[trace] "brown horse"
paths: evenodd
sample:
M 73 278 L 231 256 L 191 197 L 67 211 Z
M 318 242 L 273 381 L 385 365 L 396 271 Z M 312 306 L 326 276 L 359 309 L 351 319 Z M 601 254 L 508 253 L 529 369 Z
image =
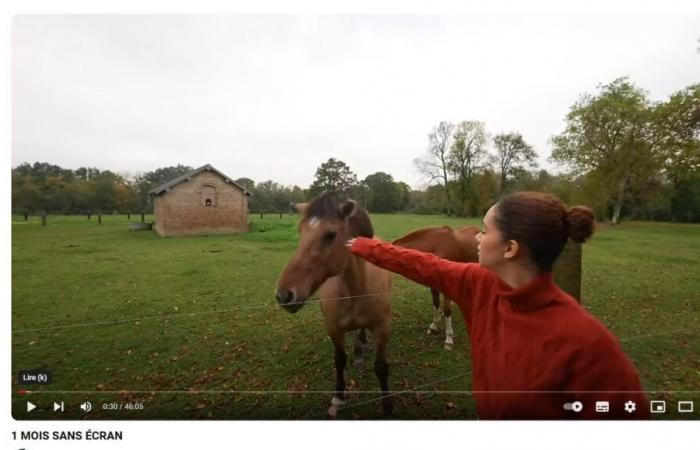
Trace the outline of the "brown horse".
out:
M 344 371 L 347 359 L 345 348 L 345 334 L 350 331 L 359 330 L 355 344 L 356 365 L 360 365 L 368 348 L 365 331 L 370 329 L 375 343 L 374 371 L 379 380 L 383 395 L 382 406 L 385 414 L 390 415 L 394 406 L 388 383 L 388 364 L 386 360 L 386 347 L 388 341 L 391 315 L 389 297 L 391 286 L 390 273 L 352 254 L 344 245 L 348 239 L 359 236 L 373 237 L 373 228 L 367 212 L 354 201 L 336 193 L 324 193 L 307 204 L 296 204 L 297 210 L 303 215 L 299 225 L 300 240 L 295 254 L 284 269 L 278 282 L 275 296 L 282 307 L 292 313 L 298 311 L 308 300 L 317 290 L 327 332 L 335 346 L 336 388 L 328 413 L 334 419 L 340 406 L 346 404 Z
M 393 241 L 393 244 L 400 246 L 434 254 L 448 260 L 460 262 L 478 262 L 478 257 L 476 236 L 480 230 L 476 227 L 469 226 L 454 230 L 448 226 L 419 229 Z M 440 320 L 444 315 L 446 327 L 446 336 L 444 344 L 445 349 L 451 350 L 453 346 L 453 331 L 451 319 L 451 301 L 445 297 L 440 312 L 440 294 L 438 290 L 431 288 L 434 309 L 434 318 L 428 329 L 427 333 L 437 332 Z

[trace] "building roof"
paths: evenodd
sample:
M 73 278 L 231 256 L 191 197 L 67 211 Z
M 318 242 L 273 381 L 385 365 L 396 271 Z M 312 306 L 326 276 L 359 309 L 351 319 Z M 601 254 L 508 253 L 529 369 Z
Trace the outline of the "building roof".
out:
M 241 190 L 244 195 L 251 196 L 252 194 L 244 188 L 235 182 L 230 178 L 209 164 L 207 164 L 187 173 L 153 189 L 148 193 L 150 197 L 156 196 L 168 191 L 178 184 L 183 182 L 188 181 L 201 172 L 205 171 L 209 171 L 214 173 L 221 177 L 225 182 L 230 184 Z

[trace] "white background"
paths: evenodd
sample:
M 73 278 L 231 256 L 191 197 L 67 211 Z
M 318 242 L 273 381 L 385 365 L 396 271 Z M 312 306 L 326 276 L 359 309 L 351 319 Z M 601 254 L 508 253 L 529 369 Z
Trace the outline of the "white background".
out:
M 254 448 L 355 449 L 359 448 L 438 449 L 442 447 L 476 449 L 607 449 L 611 448 L 658 449 L 689 449 L 698 447 L 698 422 L 608 422 L 586 423 L 552 422 L 341 422 L 103 422 L 18 422 L 11 419 L 9 378 L 5 380 L 0 411 L 5 428 L 0 431 L 4 449 L 110 449 L 133 448 L 142 449 L 165 448 Z M 207 1 L 154 3 L 141 0 L 113 2 L 97 6 L 88 1 L 40 2 L 10 2 L 1 18 L 0 43 L 2 66 L 0 86 L 2 161 L 6 176 L 1 178 L 2 205 L 6 215 L 2 225 L 2 297 L 3 301 L 2 368 L 7 377 L 12 376 L 10 366 L 10 237 L 9 216 L 11 155 L 8 127 L 10 115 L 9 52 L 10 21 L 12 13 L 189 13 L 197 12 L 218 13 L 340 13 L 420 13 L 461 12 L 484 10 L 499 12 L 515 9 L 530 11 L 573 11 L 642 12 L 646 13 L 677 12 L 699 13 L 697 2 L 632 1 L 622 2 L 597 1 L 591 2 L 569 2 L 565 8 L 554 2 L 491 2 L 487 6 L 458 2 L 430 1 L 428 10 L 423 2 L 355 2 L 351 4 L 327 5 L 323 2 L 295 2 L 294 7 L 282 2 L 250 2 L 231 6 L 224 3 Z M 124 430 L 124 442 L 11 442 L 11 431 L 30 430 Z

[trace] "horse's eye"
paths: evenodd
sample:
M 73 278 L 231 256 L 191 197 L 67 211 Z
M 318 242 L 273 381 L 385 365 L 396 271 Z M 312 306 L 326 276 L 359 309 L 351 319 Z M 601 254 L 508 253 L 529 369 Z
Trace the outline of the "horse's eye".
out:
M 330 242 L 334 240 L 337 234 L 337 232 L 332 231 L 330 232 L 326 232 L 323 237 L 323 241 L 326 242 Z

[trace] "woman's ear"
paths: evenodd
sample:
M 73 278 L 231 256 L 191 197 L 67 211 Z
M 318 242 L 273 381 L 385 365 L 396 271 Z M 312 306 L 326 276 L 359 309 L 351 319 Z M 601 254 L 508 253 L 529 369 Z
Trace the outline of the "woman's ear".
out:
M 508 240 L 506 244 L 504 255 L 505 260 L 506 259 L 512 259 L 516 257 L 519 253 L 521 249 L 517 241 L 513 240 Z

